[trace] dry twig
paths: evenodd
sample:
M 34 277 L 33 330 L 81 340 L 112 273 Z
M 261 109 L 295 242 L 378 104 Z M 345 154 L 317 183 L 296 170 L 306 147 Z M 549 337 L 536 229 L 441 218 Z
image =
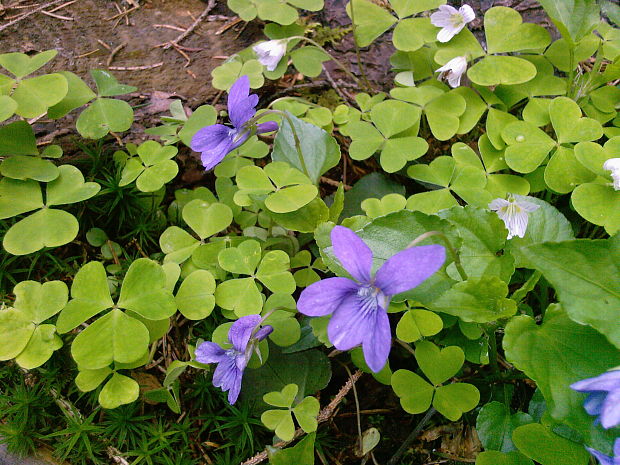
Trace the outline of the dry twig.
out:
M 108 67 L 109 70 L 124 71 L 131 71 L 146 70 L 156 68 L 162 66 L 163 66 L 164 62 L 160 62 L 151 65 L 137 66 L 123 67 L 117 66 L 119 67 L 113 66 Z
M 205 9 L 189 28 L 188 28 L 181 34 L 174 39 L 168 42 L 158 45 L 166 49 L 173 47 L 183 40 L 192 33 L 201 22 L 207 17 L 209 13 L 214 7 L 216 3 L 216 0 L 210 0 L 205 8 Z
M 116 54 L 123 48 L 127 45 L 126 41 L 115 48 L 111 51 L 106 63 L 106 66 L 109 67 L 113 61 Z
M 32 11 L 28 12 L 1 26 L 0 27 L 0 32 L 9 27 L 36 13 L 58 4 L 65 0 L 54 0 L 52 1 L 40 6 Z

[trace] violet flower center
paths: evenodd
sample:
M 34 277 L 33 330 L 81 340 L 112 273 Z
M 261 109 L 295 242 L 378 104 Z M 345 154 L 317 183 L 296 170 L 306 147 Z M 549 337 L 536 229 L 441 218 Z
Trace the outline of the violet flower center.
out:
M 385 310 L 390 299 L 381 291 L 381 289 L 373 285 L 361 285 L 356 292 L 361 302 L 361 308 L 362 312 L 367 313 L 376 311 L 379 306 Z

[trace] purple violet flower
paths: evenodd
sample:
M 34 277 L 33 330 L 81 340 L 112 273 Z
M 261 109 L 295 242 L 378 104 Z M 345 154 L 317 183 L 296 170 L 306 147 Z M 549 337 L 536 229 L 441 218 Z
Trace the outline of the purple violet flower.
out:
M 612 370 L 595 377 L 582 380 L 572 384 L 570 387 L 574 390 L 588 394 L 584 403 L 584 407 L 588 414 L 598 416 L 603 428 L 608 429 L 620 425 L 620 370 Z
M 232 347 L 226 350 L 220 347 L 217 343 L 208 341 L 202 343 L 196 348 L 195 357 L 197 361 L 206 364 L 217 363 L 213 378 L 213 385 L 220 388 L 225 392 L 228 391 L 228 401 L 231 405 L 235 403 L 240 392 L 243 373 L 258 343 L 269 335 L 274 330 L 269 324 L 259 329 L 259 325 L 262 320 L 261 316 L 253 314 L 239 318 L 230 328 L 228 334 L 228 339 Z
M 366 363 L 373 372 L 378 372 L 383 368 L 387 361 L 391 345 L 391 331 L 387 311 L 392 296 L 409 290 L 417 286 L 442 267 L 445 259 L 445 248 L 440 245 L 432 245 L 412 247 L 399 252 L 387 260 L 372 277 L 371 272 L 373 255 L 371 249 L 350 229 L 338 225 L 330 231 L 333 251 L 338 260 L 355 280 L 339 277 L 328 278 L 313 284 L 303 290 L 297 304 L 299 311 L 306 315 L 316 317 L 334 313 L 328 325 L 328 338 L 338 350 L 348 350 L 361 344 Z
M 614 447 L 614 457 L 608 456 L 602 453 L 597 450 L 590 448 L 586 448 L 600 463 L 602 465 L 620 465 L 620 438 L 615 440 Z
M 274 120 L 256 125 L 247 123 L 252 119 L 256 112 L 255 108 L 258 102 L 258 96 L 254 94 L 249 94 L 250 88 L 249 76 L 243 75 L 232 85 L 228 97 L 228 109 L 229 117 L 233 127 L 229 127 L 222 124 L 214 124 L 201 129 L 192 137 L 191 146 L 193 151 L 201 152 L 201 160 L 206 170 L 210 170 L 222 161 L 226 155 L 243 144 L 253 133 L 260 134 L 274 131 L 278 129 L 278 125 Z

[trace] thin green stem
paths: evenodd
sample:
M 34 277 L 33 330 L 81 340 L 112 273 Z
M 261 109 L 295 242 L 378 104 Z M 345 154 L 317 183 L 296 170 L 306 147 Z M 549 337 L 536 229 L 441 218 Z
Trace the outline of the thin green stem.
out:
M 331 54 L 323 47 L 315 41 L 309 38 L 302 36 L 293 36 L 288 38 L 288 40 L 302 40 L 307 42 L 322 50 L 325 54 L 329 56 L 331 60 L 335 62 L 341 69 L 359 85 L 363 84 L 360 81 L 341 61 L 336 58 Z
M 536 270 L 530 276 L 526 282 L 518 289 L 514 292 L 510 298 L 514 300 L 518 303 L 522 301 L 528 293 L 532 291 L 538 282 L 542 274 L 540 271 Z
M 460 258 L 458 253 L 447 236 L 443 233 L 439 231 L 429 231 L 419 236 L 410 243 L 407 247 L 408 248 L 412 247 L 426 239 L 433 236 L 439 236 L 444 242 L 447 248 L 452 256 L 455 266 L 462 280 L 464 281 L 468 279 L 468 277 L 461 263 Z
M 387 463 L 387 465 L 395 465 L 399 462 L 400 458 L 407 450 L 410 445 L 417 437 L 421 432 L 428 422 L 436 412 L 435 408 L 431 407 L 426 413 L 424 417 L 420 421 L 394 454 Z
M 574 54 L 575 50 L 574 46 L 569 45 L 569 73 L 567 81 L 566 95 L 569 97 L 571 96 L 572 87 L 574 83 L 575 69 L 575 56 Z
M 360 48 L 357 42 L 355 35 L 357 26 L 355 22 L 355 18 L 353 0 L 351 0 L 349 4 L 350 8 L 351 18 L 353 33 L 353 40 L 356 52 L 357 63 L 363 79 L 368 91 L 373 91 L 372 87 L 366 75 L 363 60 L 361 59 L 361 55 Z
M 495 373 L 499 373 L 498 359 L 497 356 L 497 349 L 496 330 L 494 326 L 493 329 L 488 331 L 487 335 L 489 343 L 489 362 L 492 368 Z

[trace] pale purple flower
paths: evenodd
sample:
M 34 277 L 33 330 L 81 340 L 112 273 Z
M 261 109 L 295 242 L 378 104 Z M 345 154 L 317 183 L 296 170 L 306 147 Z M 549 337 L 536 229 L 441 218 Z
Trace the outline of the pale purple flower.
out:
M 228 391 L 228 401 L 231 405 L 235 403 L 239 395 L 244 371 L 258 343 L 269 335 L 274 329 L 269 325 L 259 328 L 262 319 L 260 315 L 249 315 L 240 318 L 233 323 L 228 333 L 228 339 L 232 347 L 224 350 L 218 343 L 207 341 L 202 343 L 196 348 L 195 357 L 197 361 L 206 364 L 217 363 L 213 378 L 213 385 L 220 388 L 225 392 Z
M 274 71 L 282 58 L 286 53 L 288 40 L 284 39 L 277 40 L 273 40 L 262 42 L 252 47 L 253 50 L 256 54 L 259 62 L 266 67 L 268 71 Z
M 574 390 L 588 394 L 584 403 L 584 407 L 588 414 L 599 417 L 598 419 L 603 427 L 607 429 L 620 425 L 620 370 L 612 370 L 595 377 L 582 380 L 572 384 L 570 387 Z
M 274 120 L 256 125 L 250 122 L 256 113 L 256 106 L 258 102 L 258 96 L 254 94 L 249 94 L 250 88 L 250 82 L 248 76 L 244 75 L 239 78 L 230 89 L 228 97 L 228 109 L 229 117 L 233 127 L 229 127 L 222 124 L 214 124 L 200 129 L 193 137 L 190 145 L 193 151 L 201 152 L 201 160 L 206 170 L 210 170 L 222 161 L 226 155 L 243 144 L 252 134 L 260 134 L 274 131 L 278 129 L 278 125 Z
M 305 315 L 316 317 L 333 314 L 328 325 L 328 338 L 338 350 L 348 350 L 361 344 L 367 365 L 374 372 L 380 371 L 386 363 L 391 348 L 391 331 L 387 312 L 387 308 L 392 296 L 409 290 L 417 286 L 442 267 L 445 259 L 445 248 L 440 245 L 430 245 L 407 248 L 388 259 L 372 277 L 371 272 L 373 256 L 370 248 L 350 229 L 337 225 L 331 232 L 333 253 L 345 269 L 354 279 L 339 277 L 328 278 L 313 284 L 303 290 L 297 304 L 298 310 Z
M 507 239 L 517 236 L 523 238 L 525 234 L 529 220 L 527 215 L 541 207 L 524 199 L 527 197 L 515 194 L 509 194 L 507 200 L 499 198 L 489 203 L 489 209 L 496 211 L 500 219 L 502 219 L 508 231 Z
M 475 19 L 475 14 L 473 10 L 469 5 L 465 4 L 457 10 L 453 7 L 449 5 L 442 5 L 438 7 L 438 11 L 432 13 L 430 17 L 432 25 L 443 28 L 437 33 L 437 41 L 444 43 L 449 41 L 465 27 L 465 25 Z
M 439 79 L 443 78 L 447 79 L 448 82 L 451 87 L 455 88 L 460 86 L 461 79 L 462 75 L 466 72 L 467 68 L 467 60 L 465 56 L 457 56 L 449 61 L 443 66 L 439 68 L 434 72 L 440 72 Z
M 620 189 L 620 158 L 611 158 L 606 160 L 602 168 L 611 172 L 611 176 L 613 180 L 613 184 L 614 190 L 619 191 Z
M 597 450 L 590 448 L 586 448 L 600 463 L 600 465 L 620 465 L 620 438 L 615 440 L 614 447 L 614 452 L 613 450 L 614 457 L 608 456 L 602 453 Z

